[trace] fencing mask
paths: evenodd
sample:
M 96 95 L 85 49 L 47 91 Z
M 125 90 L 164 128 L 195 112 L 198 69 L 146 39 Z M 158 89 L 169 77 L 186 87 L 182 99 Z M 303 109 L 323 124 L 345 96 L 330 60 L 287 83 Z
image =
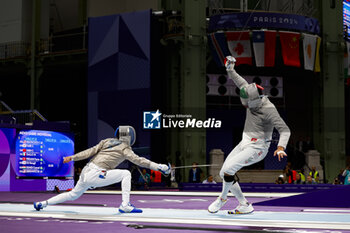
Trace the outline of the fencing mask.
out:
M 115 133 L 115 137 L 119 137 L 117 138 L 122 142 L 126 143 L 127 145 L 131 146 L 135 143 L 136 139 L 136 133 L 135 129 L 131 126 L 120 126 L 116 129 Z
M 262 91 L 264 88 L 259 85 L 255 84 L 256 83 L 252 83 L 240 89 L 240 98 L 243 105 L 251 109 L 259 108 L 261 106 L 262 102 L 262 98 L 263 96 Z

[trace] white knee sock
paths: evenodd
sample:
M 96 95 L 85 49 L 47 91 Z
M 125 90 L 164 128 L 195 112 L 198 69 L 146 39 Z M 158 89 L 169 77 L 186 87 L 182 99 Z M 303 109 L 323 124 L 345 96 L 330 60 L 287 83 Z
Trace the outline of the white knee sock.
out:
M 131 182 L 131 175 L 129 171 L 123 178 L 121 183 L 122 195 L 122 205 L 126 205 L 130 202 L 130 198 Z
M 227 199 L 227 195 L 231 187 L 232 187 L 233 182 L 234 181 L 230 182 L 223 181 L 222 192 L 220 196 L 222 199 Z
M 47 205 L 52 205 L 61 203 L 66 201 L 71 200 L 71 198 L 69 194 L 69 192 L 65 192 L 67 193 L 62 193 L 51 198 L 46 201 L 47 203 Z
M 42 204 L 43 208 L 47 207 L 48 203 L 48 201 L 40 201 L 42 202 L 38 202 Z
M 236 197 L 240 204 L 246 204 L 247 202 L 247 201 L 242 192 L 239 184 L 238 183 L 237 181 L 235 184 L 231 185 L 230 190 L 232 194 Z

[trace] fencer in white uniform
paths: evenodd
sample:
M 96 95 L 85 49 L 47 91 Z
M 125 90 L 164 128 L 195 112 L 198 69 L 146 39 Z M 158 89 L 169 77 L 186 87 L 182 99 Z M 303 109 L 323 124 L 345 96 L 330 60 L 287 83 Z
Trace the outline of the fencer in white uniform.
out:
M 119 212 L 124 213 L 141 213 L 142 210 L 134 207 L 130 202 L 131 178 L 131 174 L 129 170 L 123 169 L 114 169 L 125 160 L 127 160 L 139 166 L 148 168 L 154 170 L 159 171 L 165 175 L 170 174 L 170 168 L 164 164 L 158 164 L 137 155 L 133 151 L 131 147 L 134 143 L 136 139 L 136 133 L 133 127 L 129 126 L 118 126 L 115 136 L 119 138 L 109 138 L 101 141 L 95 146 L 71 156 L 65 157 L 63 162 L 67 163 L 71 161 L 78 161 L 92 157 L 88 164 L 83 169 L 76 185 L 71 191 L 59 194 L 45 201 L 37 202 L 34 203 L 34 208 L 38 211 L 48 206 L 79 198 L 84 192 L 90 188 L 102 187 L 121 182 L 122 196 L 122 202 L 119 208 Z
M 223 180 L 222 194 L 207 208 L 210 213 L 216 213 L 227 201 L 227 195 L 229 191 L 237 198 L 239 205 L 234 209 L 227 212 L 230 214 L 246 214 L 254 211 L 252 204 L 247 201 L 242 192 L 235 175 L 242 167 L 248 166 L 263 160 L 268 152 L 272 138 L 273 129 L 276 128 L 280 135 L 277 148 L 273 155 L 278 157 L 279 162 L 287 154 L 284 152 L 290 136 L 290 131 L 288 127 L 280 116 L 277 110 L 267 97 L 262 94 L 262 87 L 254 83 L 250 84 L 236 72 L 234 68 L 235 62 L 235 57 L 228 56 L 226 60 L 225 64 L 228 75 L 234 82 L 236 86 L 240 89 L 240 96 L 243 106 L 246 107 L 246 118 L 241 142 L 233 149 L 227 157 L 220 171 L 220 175 Z

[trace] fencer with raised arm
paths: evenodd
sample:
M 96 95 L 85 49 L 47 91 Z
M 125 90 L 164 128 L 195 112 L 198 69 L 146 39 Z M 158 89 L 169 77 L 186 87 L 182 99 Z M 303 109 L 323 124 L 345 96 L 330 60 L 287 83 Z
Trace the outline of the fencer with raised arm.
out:
M 254 211 L 252 205 L 246 200 L 234 175 L 243 167 L 248 166 L 263 160 L 268 152 L 272 138 L 273 129 L 276 128 L 280 135 L 277 148 L 273 155 L 278 157 L 279 162 L 287 154 L 284 152 L 290 136 L 290 130 L 279 114 L 275 106 L 269 101 L 268 97 L 262 94 L 263 87 L 253 83 L 249 84 L 246 80 L 237 73 L 234 68 L 235 62 L 235 57 L 228 56 L 225 63 L 228 76 L 240 90 L 240 97 L 242 105 L 246 108 L 246 118 L 241 142 L 229 153 L 220 171 L 220 175 L 223 179 L 222 194 L 208 207 L 208 212 L 215 213 L 227 202 L 227 195 L 229 191 L 237 198 L 239 204 L 236 208 L 229 212 L 229 214 L 246 214 Z
M 147 159 L 139 156 L 134 153 L 131 147 L 134 143 L 136 139 L 136 134 L 134 128 L 130 126 L 120 126 L 116 131 L 116 136 L 119 138 L 109 138 L 101 141 L 95 146 L 71 156 L 65 157 L 64 159 L 64 163 L 91 158 L 89 162 L 83 169 L 76 185 L 71 191 L 59 194 L 45 201 L 37 202 L 34 203 L 34 208 L 38 211 L 48 206 L 79 198 L 84 192 L 90 188 L 102 187 L 121 182 L 122 196 L 122 202 L 119 208 L 119 212 L 124 213 L 139 213 L 143 211 L 130 204 L 131 176 L 130 170 L 122 169 L 114 169 L 125 160 L 127 160 L 139 166 L 159 171 L 166 175 L 170 174 L 170 168 L 164 164 L 158 164 Z

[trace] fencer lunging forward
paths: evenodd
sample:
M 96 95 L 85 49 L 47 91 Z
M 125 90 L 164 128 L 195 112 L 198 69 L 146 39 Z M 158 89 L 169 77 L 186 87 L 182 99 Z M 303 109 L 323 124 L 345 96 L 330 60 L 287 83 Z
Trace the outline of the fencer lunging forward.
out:
M 220 175 L 223 179 L 222 193 L 208 208 L 209 213 L 216 213 L 227 201 L 227 195 L 229 191 L 238 199 L 239 205 L 234 209 L 227 212 L 230 214 L 246 214 L 254 211 L 252 204 L 248 202 L 244 196 L 238 183 L 235 177 L 236 172 L 240 170 L 242 167 L 251 165 L 260 161 L 265 157 L 268 151 L 272 137 L 273 129 L 276 128 L 280 135 L 277 149 L 273 154 L 278 156 L 279 161 L 287 154 L 284 152 L 290 136 L 290 131 L 288 127 L 280 116 L 275 107 L 262 92 L 263 88 L 255 83 L 250 84 L 236 72 L 234 68 L 235 62 L 235 57 L 228 56 L 225 64 L 228 75 L 240 90 L 240 96 L 242 104 L 247 108 L 245 124 L 241 142 L 232 150 L 226 159 L 220 171 Z
M 140 213 L 143 211 L 130 204 L 131 175 L 130 171 L 123 169 L 116 169 L 114 168 L 125 160 L 128 160 L 137 165 L 159 171 L 166 175 L 170 174 L 170 168 L 166 165 L 162 164 L 158 164 L 137 155 L 133 151 L 131 147 L 134 143 L 136 138 L 136 134 L 134 128 L 130 126 L 120 126 L 116 131 L 115 136 L 119 138 L 109 138 L 101 141 L 95 146 L 89 149 L 83 151 L 72 156 L 65 157 L 63 162 L 77 161 L 93 157 L 90 161 L 83 169 L 76 185 L 70 192 L 63 193 L 44 201 L 34 203 L 34 208 L 39 211 L 48 205 L 52 205 L 79 198 L 86 190 L 92 187 L 101 187 L 121 182 L 122 196 L 122 202 L 119 208 L 119 212 L 124 213 Z

